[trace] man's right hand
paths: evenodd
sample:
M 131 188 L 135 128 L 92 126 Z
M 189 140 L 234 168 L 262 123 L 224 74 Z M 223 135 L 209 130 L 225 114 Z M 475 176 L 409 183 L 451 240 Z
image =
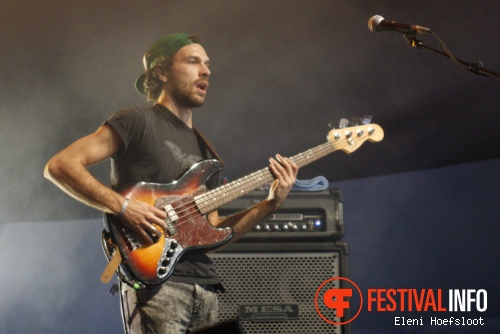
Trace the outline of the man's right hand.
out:
M 151 205 L 144 202 L 131 200 L 123 214 L 120 218 L 121 222 L 135 234 L 144 245 L 149 245 L 155 243 L 159 238 L 161 234 L 167 230 L 167 226 L 165 222 L 166 216 L 166 212 Z M 161 229 L 157 228 L 158 225 Z

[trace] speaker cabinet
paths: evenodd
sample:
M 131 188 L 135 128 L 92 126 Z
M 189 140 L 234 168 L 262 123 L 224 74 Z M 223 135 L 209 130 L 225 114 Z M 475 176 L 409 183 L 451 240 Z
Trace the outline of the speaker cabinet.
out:
M 210 255 L 216 266 L 226 291 L 219 294 L 219 319 L 221 323 L 238 319 L 242 334 L 269 334 L 281 333 L 285 334 L 324 333 L 351 333 L 349 324 L 341 326 L 333 325 L 324 321 L 317 313 L 314 301 L 317 290 L 326 279 L 338 276 L 348 277 L 348 246 L 346 242 L 333 242 L 285 243 L 232 244 L 230 248 Z M 336 322 L 344 322 L 351 317 L 347 311 L 343 318 L 335 317 L 335 313 L 328 317 Z M 337 288 L 342 287 L 337 283 Z

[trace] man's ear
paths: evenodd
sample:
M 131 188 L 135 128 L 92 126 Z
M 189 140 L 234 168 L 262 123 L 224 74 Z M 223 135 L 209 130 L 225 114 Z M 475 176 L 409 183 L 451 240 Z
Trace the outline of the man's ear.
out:
M 154 69 L 153 67 L 153 76 L 159 79 L 160 79 L 161 82 L 167 82 L 168 80 L 167 70 L 166 72 L 162 67 L 158 66 L 157 65 Z
M 164 72 L 160 72 L 158 75 L 158 79 L 163 82 L 166 83 L 168 81 L 168 77 L 167 76 Z

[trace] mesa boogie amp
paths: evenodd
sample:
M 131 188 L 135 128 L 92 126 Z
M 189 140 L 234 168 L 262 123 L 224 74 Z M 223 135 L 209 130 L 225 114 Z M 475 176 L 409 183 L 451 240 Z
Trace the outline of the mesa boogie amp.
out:
M 280 241 L 305 240 L 340 240 L 344 235 L 343 212 L 343 196 L 339 188 L 321 191 L 292 191 L 287 198 L 280 209 L 264 219 L 251 231 L 236 242 L 251 242 L 257 239 L 275 239 Z M 268 191 L 253 191 L 219 208 L 219 216 L 223 218 L 251 207 L 268 197 Z
M 219 320 L 221 324 L 231 321 L 237 321 L 241 330 L 236 333 L 251 334 L 293 334 L 314 333 L 351 334 L 351 327 L 349 323 L 341 325 L 350 319 L 350 309 L 345 310 L 342 318 L 336 316 L 335 310 L 322 305 L 315 306 L 314 299 L 318 289 L 325 280 L 334 277 L 349 277 L 348 264 L 349 248 L 345 241 L 280 242 L 262 240 L 254 243 L 244 243 L 236 242 L 221 251 L 209 254 L 215 265 L 226 292 L 218 294 Z M 331 320 L 338 324 L 328 323 L 318 314 L 319 310 Z M 342 280 L 334 284 L 331 288 L 346 288 Z

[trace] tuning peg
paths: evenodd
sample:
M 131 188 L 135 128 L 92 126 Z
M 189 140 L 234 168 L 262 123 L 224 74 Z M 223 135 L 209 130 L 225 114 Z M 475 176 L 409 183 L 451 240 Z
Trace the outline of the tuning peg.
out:
M 372 120 L 372 116 L 368 115 L 364 115 L 361 119 L 361 124 L 365 125 L 370 124 Z
M 349 126 L 349 120 L 348 120 L 344 118 L 342 118 L 339 122 L 339 127 L 340 129 L 345 128 Z
M 328 127 L 333 130 L 335 130 L 335 128 L 336 130 L 335 125 L 333 121 L 331 121 L 328 123 Z

